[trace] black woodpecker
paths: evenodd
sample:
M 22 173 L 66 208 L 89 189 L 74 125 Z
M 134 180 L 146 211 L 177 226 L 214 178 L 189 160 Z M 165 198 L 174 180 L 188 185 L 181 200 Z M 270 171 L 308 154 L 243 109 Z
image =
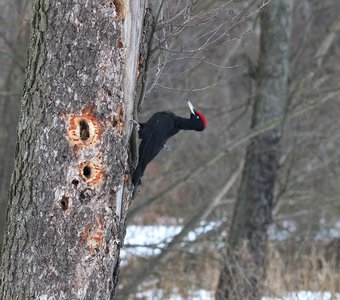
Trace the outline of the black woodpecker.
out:
M 189 130 L 202 131 L 206 128 L 207 122 L 203 114 L 195 110 L 189 99 L 187 101 L 190 111 L 190 118 L 183 118 L 178 116 L 171 112 L 161 112 L 155 113 L 146 123 L 139 123 L 139 137 L 141 141 L 139 148 L 139 159 L 138 164 L 133 175 L 132 182 L 135 187 L 141 184 L 141 177 L 142 177 L 146 167 L 158 154 L 164 147 L 167 140 L 181 130 Z

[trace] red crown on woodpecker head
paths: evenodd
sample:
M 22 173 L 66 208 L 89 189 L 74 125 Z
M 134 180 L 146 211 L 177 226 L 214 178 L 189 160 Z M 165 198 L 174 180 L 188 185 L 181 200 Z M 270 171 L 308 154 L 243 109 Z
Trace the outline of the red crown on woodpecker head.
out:
M 196 111 L 195 113 L 199 116 L 203 123 L 204 129 L 205 129 L 207 125 L 207 121 L 204 115 L 200 112 Z

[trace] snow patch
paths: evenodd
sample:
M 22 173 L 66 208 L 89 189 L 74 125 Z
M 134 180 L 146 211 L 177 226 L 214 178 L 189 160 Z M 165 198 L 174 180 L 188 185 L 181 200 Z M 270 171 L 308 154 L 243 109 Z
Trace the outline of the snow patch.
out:
M 175 300 L 211 300 L 215 299 L 214 296 L 214 292 L 205 290 L 199 290 L 191 292 L 188 292 L 188 296 L 184 298 L 181 295 L 174 291 L 171 295 L 164 295 L 164 292 L 161 290 L 147 290 L 149 291 L 140 292 L 136 295 L 138 299 L 145 299 L 160 300 L 164 299 Z M 313 292 L 311 291 L 296 291 L 288 293 L 286 296 L 280 297 L 262 297 L 261 300 L 334 300 L 340 300 L 340 293 L 332 294 L 331 292 L 325 291 L 324 292 L 320 291 Z
M 161 300 L 165 299 L 172 300 L 211 300 L 215 299 L 214 297 L 214 293 L 210 291 L 204 290 L 199 290 L 190 292 L 189 290 L 188 295 L 188 296 L 184 298 L 182 296 L 175 292 L 170 295 L 165 295 L 163 291 L 164 290 L 149 290 L 147 291 L 141 292 L 136 295 L 138 300 L 139 299 L 144 299 Z
M 336 300 L 340 300 L 340 293 L 332 294 L 331 292 L 325 291 L 324 292 L 320 291 L 313 292 L 311 291 L 294 291 L 296 292 L 291 292 L 286 295 L 287 296 L 279 297 L 262 297 L 262 299 L 260 300 L 332 300 L 332 299 Z
M 146 226 L 129 225 L 126 232 L 125 243 L 126 247 L 123 248 L 121 252 L 123 259 L 127 254 L 145 257 L 159 254 L 164 247 L 183 229 L 183 226 L 150 225 Z M 291 237 L 297 229 L 296 224 L 292 221 L 284 221 L 279 228 L 274 224 L 270 226 L 268 230 L 269 238 L 276 241 L 283 241 Z M 221 224 L 221 222 L 209 222 L 207 223 L 201 222 L 198 227 L 188 233 L 184 239 L 184 242 L 193 242 L 202 234 L 218 228 Z M 340 237 L 340 222 L 336 222 L 333 228 L 323 229 L 317 234 L 316 239 L 322 241 L 326 241 Z

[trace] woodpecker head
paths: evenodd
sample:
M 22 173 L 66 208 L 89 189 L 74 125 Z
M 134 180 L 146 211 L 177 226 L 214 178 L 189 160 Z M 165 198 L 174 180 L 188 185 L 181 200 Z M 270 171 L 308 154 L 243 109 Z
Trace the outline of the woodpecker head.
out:
M 195 130 L 198 131 L 202 131 L 206 128 L 207 122 L 205 116 L 200 112 L 196 111 L 190 101 L 187 98 L 187 103 L 189 107 L 190 111 L 190 118 L 195 124 Z

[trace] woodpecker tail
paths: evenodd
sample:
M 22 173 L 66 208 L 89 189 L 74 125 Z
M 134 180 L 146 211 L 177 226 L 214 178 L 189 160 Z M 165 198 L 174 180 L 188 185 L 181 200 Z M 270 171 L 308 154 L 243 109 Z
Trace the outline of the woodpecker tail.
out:
M 132 178 L 132 184 L 135 186 L 139 186 L 141 183 L 141 178 L 143 174 L 143 170 L 140 164 L 139 166 L 138 164 L 137 168 L 136 168 Z

